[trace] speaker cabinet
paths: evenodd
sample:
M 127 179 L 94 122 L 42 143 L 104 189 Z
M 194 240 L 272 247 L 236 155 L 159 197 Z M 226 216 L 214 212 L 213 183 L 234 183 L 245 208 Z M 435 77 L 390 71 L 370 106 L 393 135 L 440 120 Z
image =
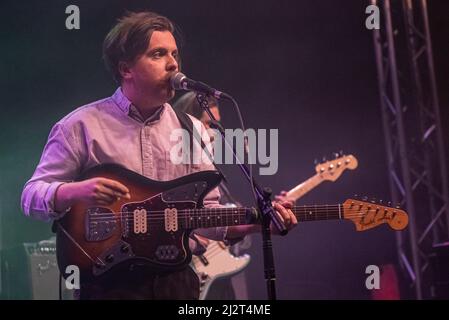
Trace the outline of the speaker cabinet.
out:
M 54 237 L 47 240 L 41 241 L 37 243 L 25 243 L 19 246 L 4 251 L 3 267 L 2 269 L 4 282 L 3 285 L 4 294 L 7 299 L 59 300 L 59 271 L 56 258 L 56 243 Z M 71 299 L 74 293 L 69 290 L 65 289 L 64 282 L 62 278 L 62 299 Z

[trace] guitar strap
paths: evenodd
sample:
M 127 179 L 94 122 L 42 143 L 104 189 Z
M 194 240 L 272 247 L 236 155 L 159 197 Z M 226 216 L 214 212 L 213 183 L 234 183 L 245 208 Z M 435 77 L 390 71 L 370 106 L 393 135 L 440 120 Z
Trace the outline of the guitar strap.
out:
M 205 152 L 209 159 L 211 161 L 215 168 L 220 174 L 224 182 L 227 183 L 227 180 L 221 169 L 219 169 L 214 161 L 213 155 L 211 155 L 204 142 L 201 136 L 193 124 L 192 119 L 188 115 L 188 114 L 182 111 L 173 108 L 181 125 L 183 129 L 187 130 L 189 132 L 190 140 L 190 148 L 189 148 L 192 161 L 193 159 L 193 139 L 195 138 L 200 145 L 202 150 Z
M 227 181 L 223 173 L 217 166 L 213 160 L 213 156 L 211 155 L 204 142 L 201 136 L 196 129 L 191 118 L 186 113 L 174 108 L 173 109 L 179 120 L 182 127 L 189 132 L 190 139 L 190 149 L 189 147 L 191 159 L 193 160 L 193 136 L 201 146 L 201 148 L 206 154 L 209 158 L 212 163 L 221 176 L 222 180 L 220 186 L 226 185 Z M 205 253 L 206 248 L 202 247 L 194 232 L 191 231 L 190 238 L 196 242 L 196 247 L 194 250 L 194 254 L 199 256 Z

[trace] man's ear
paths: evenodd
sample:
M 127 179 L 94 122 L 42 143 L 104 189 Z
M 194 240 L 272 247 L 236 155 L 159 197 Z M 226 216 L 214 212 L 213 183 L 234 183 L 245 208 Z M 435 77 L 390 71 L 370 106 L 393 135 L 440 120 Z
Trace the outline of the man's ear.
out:
M 124 79 L 131 79 L 132 75 L 130 68 L 131 68 L 130 63 L 124 61 L 120 61 L 118 64 L 118 70 L 123 80 Z

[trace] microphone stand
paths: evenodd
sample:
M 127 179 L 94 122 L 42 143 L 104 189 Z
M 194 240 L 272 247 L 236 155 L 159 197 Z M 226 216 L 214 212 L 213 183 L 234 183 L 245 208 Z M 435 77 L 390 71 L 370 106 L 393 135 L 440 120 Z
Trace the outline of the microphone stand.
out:
M 210 111 L 206 97 L 201 94 L 197 94 L 196 97 L 199 104 L 209 116 L 212 121 L 211 123 L 211 127 L 219 131 L 228 149 L 232 151 L 233 157 L 237 164 L 252 187 L 257 200 L 257 205 L 262 218 L 262 226 L 261 230 L 263 246 L 264 268 L 264 274 L 266 282 L 267 291 L 269 300 L 276 300 L 275 274 L 275 270 L 272 243 L 271 239 L 270 222 L 273 222 L 276 227 L 279 231 L 281 235 L 286 235 L 288 231 L 287 230 L 280 218 L 273 208 L 271 201 L 272 190 L 268 188 L 262 189 L 251 175 L 248 166 L 241 162 L 238 158 L 235 150 L 226 139 L 224 130 Z M 231 98 L 232 102 L 236 104 L 235 100 Z

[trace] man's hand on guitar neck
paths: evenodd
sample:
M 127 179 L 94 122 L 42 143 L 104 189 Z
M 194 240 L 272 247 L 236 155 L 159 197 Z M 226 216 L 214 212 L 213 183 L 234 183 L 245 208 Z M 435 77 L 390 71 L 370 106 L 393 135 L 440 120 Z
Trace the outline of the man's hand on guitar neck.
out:
M 63 212 L 66 210 L 76 202 L 80 201 L 90 205 L 110 205 L 121 198 L 131 199 L 129 189 L 118 181 L 105 178 L 94 178 L 78 182 L 66 183 L 60 185 L 55 194 L 55 208 L 56 212 Z
M 281 202 L 273 202 L 273 207 L 281 218 L 281 219 L 288 230 L 290 230 L 295 227 L 298 223 L 298 221 L 291 209 L 293 205 L 290 201 Z M 237 238 L 242 238 L 247 235 L 253 233 L 257 233 L 261 231 L 261 227 L 258 223 L 253 225 L 246 225 L 234 226 L 228 227 L 227 236 L 227 240 L 231 240 Z M 272 223 L 270 226 L 272 234 L 279 235 L 279 232 L 275 226 Z
M 296 225 L 298 222 L 296 217 L 290 209 L 292 209 L 295 204 L 295 200 L 288 197 L 287 196 L 287 191 L 281 191 L 281 193 L 280 194 L 275 196 L 275 200 L 272 203 L 274 207 L 277 210 L 278 214 L 281 207 L 288 209 L 287 210 L 292 214 L 287 216 L 287 220 L 284 218 L 286 214 L 280 216 L 282 220 L 287 228 L 288 229 L 290 229 Z M 271 229 L 273 234 L 279 234 L 278 230 L 271 223 Z M 289 226 L 293 224 L 293 226 L 291 227 Z
M 293 203 L 289 201 L 285 201 L 281 202 L 273 202 L 273 206 L 276 211 L 287 229 L 288 230 L 290 230 L 295 227 L 298 223 L 298 221 L 291 209 L 293 207 Z M 279 235 L 279 232 L 277 228 L 271 223 L 270 227 L 273 234 L 275 234 Z M 259 230 L 260 232 L 260 228 L 259 226 Z

